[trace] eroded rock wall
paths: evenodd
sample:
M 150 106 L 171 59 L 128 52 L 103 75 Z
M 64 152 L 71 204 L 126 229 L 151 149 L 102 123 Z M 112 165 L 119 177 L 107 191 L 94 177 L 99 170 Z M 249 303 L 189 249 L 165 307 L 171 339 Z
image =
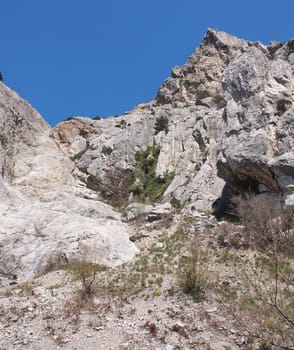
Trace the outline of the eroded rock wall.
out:
M 281 46 L 276 44 L 276 50 L 273 50 L 272 45 L 268 47 L 262 46 L 254 46 L 248 48 L 234 58 L 226 68 L 223 75 L 223 84 L 227 103 L 223 117 L 223 133 L 219 147 L 217 164 L 218 174 L 222 178 L 238 191 L 251 190 L 257 193 L 270 192 L 285 196 L 286 201 L 291 197 L 294 189 L 293 136 L 294 126 L 294 113 L 293 103 L 294 93 L 293 58 L 291 41 Z
M 138 249 L 129 241 L 130 229 L 127 225 L 122 223 L 120 215 L 109 206 L 96 200 L 98 195 L 89 189 L 73 175 L 75 164 L 59 148 L 53 139 L 49 137 L 50 127 L 32 107 L 4 84 L 0 83 L 0 163 L 1 167 L 0 182 L 1 203 L 0 208 L 0 273 L 9 276 L 15 275 L 20 279 L 28 279 L 43 271 L 49 260 L 56 260 L 61 257 L 68 259 L 77 252 L 86 249 L 91 260 L 113 266 L 133 258 Z

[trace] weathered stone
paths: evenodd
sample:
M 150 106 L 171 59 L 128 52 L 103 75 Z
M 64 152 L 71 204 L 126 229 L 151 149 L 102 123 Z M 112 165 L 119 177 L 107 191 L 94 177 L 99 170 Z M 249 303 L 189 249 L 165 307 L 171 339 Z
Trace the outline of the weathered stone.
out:
M 131 204 L 127 206 L 125 210 L 127 219 L 130 220 L 132 220 L 141 216 L 149 213 L 152 211 L 153 207 L 152 205 L 147 205 L 140 203 L 131 203 Z
M 293 165 L 282 165 L 292 154 L 294 134 L 292 97 L 294 93 L 292 55 L 291 48 L 289 44 L 272 43 L 267 47 L 258 42 L 252 43 L 209 28 L 200 46 L 192 55 L 184 66 L 173 68 L 171 76 L 163 83 L 154 101 L 139 106 L 122 117 L 96 121 L 86 118 L 76 118 L 61 124 L 52 131 L 52 136 L 60 146 L 75 162 L 80 172 L 81 180 L 96 179 L 107 185 L 109 168 L 130 169 L 134 168 L 136 151 L 155 144 L 160 147 L 156 172 L 156 176 L 162 176 L 168 172 L 174 174 L 173 180 L 163 196 L 163 201 L 175 197 L 184 205 L 191 205 L 198 210 L 208 209 L 213 202 L 221 193 L 224 183 L 221 178 L 231 186 L 235 192 L 246 191 L 280 191 L 289 193 L 293 183 Z M 159 132 L 153 128 L 159 118 L 167 118 L 169 127 Z
M 218 150 L 218 158 L 217 162 L 218 174 L 238 192 L 249 191 L 257 193 L 261 191 L 287 193 L 293 190 L 294 181 L 293 144 L 293 129 L 294 124 L 292 100 L 294 91 L 294 84 L 293 69 L 290 64 L 284 57 L 287 50 L 287 44 L 278 47 L 273 56 L 269 55 L 272 47 L 268 48 L 255 44 L 245 49 L 230 62 L 224 71 L 223 85 L 227 102 L 224 113 L 223 135 Z
M 113 266 L 131 259 L 137 251 L 133 243 L 129 241 L 130 229 L 120 221 L 120 215 L 109 206 L 97 201 L 97 194 L 88 189 L 73 176 L 75 165 L 58 147 L 53 139 L 49 137 L 50 128 L 36 111 L 13 91 L 0 82 L 0 125 L 1 129 L 0 160 L 1 169 L 0 184 L 1 201 L 0 212 L 1 216 L 0 229 L 0 273 L 12 277 L 16 275 L 20 278 L 30 278 L 44 269 L 50 259 L 56 259 L 60 256 L 69 257 L 87 246 L 91 251 L 88 255 L 93 261 Z M 82 138 L 80 146 L 85 147 Z M 77 136 L 81 136 L 77 128 Z
M 204 38 L 201 45 L 192 55 L 184 66 L 180 67 L 175 67 L 172 71 L 172 77 L 167 79 L 163 84 L 159 90 L 155 100 L 159 104 L 170 104 L 174 107 L 183 107 L 197 104 L 201 100 L 208 97 L 214 97 L 223 94 L 222 79 L 222 74 L 225 67 L 235 54 L 249 45 L 246 41 L 213 29 L 209 29 Z
M 170 203 L 164 203 L 153 208 L 150 212 L 147 217 L 147 221 L 151 222 L 166 218 L 167 217 L 170 215 L 173 209 Z
M 157 180 L 168 174 L 172 180 L 159 201 L 168 202 L 174 197 L 183 205 L 197 211 L 209 209 L 216 198 L 220 196 L 225 184 L 224 197 L 216 204 L 214 209 L 219 218 L 231 210 L 229 198 L 243 191 L 280 196 L 287 205 L 292 205 L 294 189 L 294 105 L 293 43 L 272 43 L 267 47 L 259 43 L 253 43 L 210 29 L 206 34 L 200 46 L 182 67 L 175 67 L 170 77 L 161 86 L 155 99 L 149 103 L 142 104 L 123 116 L 101 120 L 77 117 L 65 121 L 52 130 L 36 111 L 15 93 L 0 82 L 0 193 L 1 199 L 0 212 L 3 217 L 0 224 L 1 270 L 25 276 L 31 276 L 43 268 L 50 257 L 60 254 L 66 257 L 85 245 L 93 247 L 93 259 L 111 265 L 117 264 L 133 257 L 137 250 L 129 240 L 130 228 L 120 221 L 120 215 L 110 207 L 98 201 L 102 192 L 109 200 L 114 193 L 118 204 L 129 199 L 129 177 L 136 164 L 136 151 L 157 145 L 159 152 L 155 174 Z M 170 208 L 163 212 L 156 208 L 149 213 L 150 221 L 170 214 Z M 138 209 L 129 209 L 130 214 Z
M 72 129 L 71 123 L 76 124 L 76 120 L 71 120 L 57 126 L 51 133 L 57 143 L 61 143 L 61 147 L 75 162 L 80 171 L 79 175 L 84 174 L 88 177 L 85 183 L 90 183 L 93 189 L 93 179 L 98 179 L 104 187 L 111 181 L 107 178 L 111 172 L 110 169 L 132 169 L 135 164 L 135 157 L 136 151 L 152 146 L 154 142 L 159 146 L 160 150 L 156 171 L 156 176 L 163 176 L 167 172 L 174 173 L 173 181 L 165 192 L 164 199 L 168 199 L 174 196 L 183 203 L 194 202 L 198 209 L 207 209 L 211 203 L 220 193 L 224 182 L 216 177 L 216 155 L 217 141 L 221 131 L 222 119 L 222 111 L 214 109 L 210 110 L 202 106 L 188 107 L 180 109 L 169 106 L 150 107 L 143 109 L 136 109 L 130 112 L 128 116 L 97 121 L 97 132 L 87 139 L 88 149 L 79 157 L 83 149 L 76 149 L 76 155 L 72 153 L 74 149 L 71 145 L 76 144 L 75 139 L 61 140 L 59 136 L 63 129 Z M 162 131 L 156 134 L 154 127 L 156 120 L 161 117 L 168 117 L 168 133 Z M 81 122 L 86 129 L 90 122 L 92 126 L 93 121 L 87 118 L 79 118 L 78 127 L 82 127 Z M 126 120 L 127 126 L 123 129 L 114 126 L 119 125 L 122 120 Z M 112 152 L 105 152 L 105 148 L 112 149 Z M 99 186 L 95 187 L 99 192 Z M 76 131 L 74 134 L 79 135 Z

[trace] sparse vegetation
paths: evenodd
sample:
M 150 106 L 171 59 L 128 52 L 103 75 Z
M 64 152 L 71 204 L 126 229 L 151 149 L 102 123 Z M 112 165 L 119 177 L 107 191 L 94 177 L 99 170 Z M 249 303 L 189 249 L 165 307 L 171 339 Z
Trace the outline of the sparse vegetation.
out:
M 50 257 L 47 262 L 45 268 L 41 271 L 39 275 L 46 274 L 49 272 L 58 270 L 63 269 L 68 265 L 68 261 L 67 257 L 63 254 L 57 254 L 50 256 Z
M 101 192 L 104 198 L 108 200 L 110 204 L 116 207 L 120 207 L 124 205 L 128 201 L 129 195 L 128 187 L 130 183 L 130 170 L 121 168 L 113 168 L 113 169 L 106 170 L 102 189 L 101 187 Z
M 243 225 L 229 223 L 215 224 L 214 228 L 199 231 L 199 222 L 210 222 L 209 216 L 205 218 L 177 216 L 178 220 L 160 221 L 148 225 L 148 244 L 141 247 L 140 253 L 131 262 L 109 269 L 93 263 L 90 254 L 84 251 L 66 263 L 64 258 L 55 259 L 55 264 L 61 266 L 67 279 L 78 288 L 63 305 L 63 314 L 73 327 L 79 327 L 85 314 L 90 318 L 94 329 L 101 327 L 100 318 L 115 312 L 118 317 L 133 317 L 138 300 L 147 306 L 158 303 L 166 305 L 168 320 L 181 320 L 181 322 L 172 321 L 166 331 L 175 333 L 190 342 L 195 334 L 193 327 L 200 322 L 198 317 L 193 325 L 195 315 L 205 309 L 200 317 L 211 327 L 217 327 L 218 332 L 222 329 L 217 322 L 221 319 L 226 333 L 233 329 L 232 339 L 243 339 L 239 349 L 276 349 L 293 350 L 293 320 L 294 306 L 292 289 L 294 268 L 291 255 L 284 245 L 275 243 L 275 239 L 279 240 L 289 235 L 293 224 L 285 210 L 281 213 L 278 209 L 261 209 L 261 204 L 252 199 L 243 203 L 241 218 Z M 154 308 L 150 306 L 150 316 L 142 318 L 141 327 L 151 333 L 157 341 L 169 336 L 157 320 Z M 253 243 L 255 235 L 263 234 L 268 231 L 272 232 L 266 236 L 275 238 L 262 246 Z M 31 286 L 23 286 L 19 296 L 31 297 Z M 269 219 L 264 219 L 261 215 L 274 215 Z M 277 234 L 277 230 L 283 230 L 285 235 Z M 54 295 L 58 292 L 56 288 L 50 289 Z M 275 221 L 277 214 L 279 219 L 279 226 Z M 187 306 L 192 312 L 188 317 Z M 63 333 L 53 332 L 55 337 Z M 177 311 L 173 305 L 179 305 Z M 281 224 L 286 220 L 288 224 Z M 189 296 L 184 296 L 183 291 Z
M 89 261 L 90 257 L 86 251 L 78 255 L 70 261 L 67 267 L 68 271 L 69 271 L 73 274 L 74 278 L 81 282 L 82 287 L 79 293 L 82 299 L 88 298 L 92 297 L 93 293 L 93 289 L 92 288 L 95 281 L 97 272 L 105 271 L 105 266 L 100 265 L 96 263 Z
M 89 137 L 88 136 L 88 131 L 84 129 L 79 129 L 79 135 L 85 138 Z
M 168 118 L 165 116 L 161 116 L 156 119 L 154 127 L 155 130 L 155 134 L 157 134 L 162 131 L 164 131 L 166 135 L 167 134 L 169 130 L 168 125 Z
M 138 150 L 135 155 L 136 163 L 134 169 L 130 175 L 130 182 L 129 191 L 136 195 L 142 200 L 148 199 L 153 201 L 159 198 L 165 191 L 172 181 L 174 177 L 174 173 L 166 173 L 162 176 L 156 176 L 156 168 L 159 154 L 160 150 L 158 146 L 150 146 L 143 150 Z
M 26 282 L 20 285 L 21 292 L 20 290 L 20 295 L 25 296 L 29 296 L 34 294 L 33 290 L 34 286 L 32 282 Z
M 283 132 L 279 131 L 281 132 L 276 132 L 276 136 L 278 140 L 281 139 L 283 139 L 287 137 L 287 134 L 284 132 Z
M 171 235 L 165 235 L 157 242 L 142 251 L 140 255 L 135 260 L 128 264 L 124 264 L 113 269 L 105 271 L 105 273 L 99 274 L 93 286 L 93 290 L 100 295 L 106 295 L 114 297 L 121 297 L 123 298 L 133 296 L 151 287 L 149 296 L 162 296 L 161 287 L 165 276 L 170 275 L 175 276 L 178 270 L 177 265 L 178 256 L 183 253 L 184 246 L 183 239 L 183 233 L 179 231 Z M 161 227 L 164 232 L 169 229 Z M 154 225 L 154 230 L 158 229 L 158 226 Z
M 131 181 L 131 170 L 117 167 L 115 168 L 111 168 L 106 170 L 104 175 L 103 180 L 93 176 L 89 176 L 87 182 L 88 187 L 99 191 L 103 198 L 109 203 L 113 206 L 119 208 L 126 205 L 128 201 L 129 197 L 129 188 Z M 113 151 L 109 148 L 103 148 L 104 152 L 110 153 Z
M 114 167 L 106 170 L 103 179 L 101 179 L 93 175 L 89 175 L 87 179 L 87 187 L 99 192 L 105 200 L 113 206 L 119 208 L 126 205 L 129 200 L 130 194 L 134 195 L 141 201 L 154 201 L 160 198 L 172 181 L 174 177 L 174 173 L 167 172 L 161 176 L 156 176 L 156 168 L 160 150 L 159 147 L 154 145 L 142 150 L 138 150 L 135 155 L 135 165 L 133 170 Z M 113 151 L 111 147 L 103 146 L 102 153 L 109 156 Z
M 277 102 L 277 110 L 278 114 L 283 114 L 288 108 L 288 107 L 292 105 L 292 102 L 290 100 L 284 99 L 279 99 Z
M 223 300 L 239 328 L 248 336 L 257 339 L 263 348 L 288 349 L 293 349 L 294 337 L 294 297 L 290 289 L 293 278 L 293 267 L 291 267 L 291 259 L 293 255 L 293 243 L 294 234 L 293 227 L 293 211 L 271 203 L 267 200 L 262 201 L 256 198 L 240 202 L 240 217 L 245 227 L 242 234 L 247 241 L 249 247 L 255 250 L 255 256 L 247 260 L 243 260 L 243 267 L 240 272 L 236 271 L 241 288 L 240 287 L 232 293 L 234 288 L 230 287 L 226 289 Z M 223 238 L 217 238 L 223 243 Z
M 294 217 L 292 208 L 283 208 L 280 204 L 272 202 L 271 204 L 267 199 L 261 200 L 257 197 L 246 200 L 242 200 L 239 204 L 239 214 L 241 221 L 245 227 L 244 232 L 244 238 L 246 238 L 248 245 L 251 247 L 267 254 L 272 254 L 276 251 L 289 257 L 293 257 L 294 253 L 292 248 L 294 245 L 294 233 L 293 229 L 294 225 Z
M 115 127 L 119 128 L 124 129 L 127 127 L 127 124 L 125 120 L 123 118 L 119 123 L 115 124 Z
M 197 100 L 195 104 L 197 105 L 195 106 L 201 106 L 209 108 L 211 107 L 206 103 L 200 100 Z
M 251 263 L 247 263 L 242 270 L 243 278 L 239 277 L 242 287 L 234 297 L 236 304 L 231 300 L 227 301 L 228 305 L 233 309 L 232 314 L 236 323 L 245 334 L 256 339 L 264 344 L 280 349 L 293 349 L 292 345 L 294 340 L 294 311 L 293 294 L 289 290 L 289 283 L 287 274 L 277 255 L 270 266 L 272 272 L 267 271 L 269 267 L 264 262 L 256 261 Z
M 225 96 L 219 95 L 215 95 L 213 98 L 213 102 L 216 106 L 219 109 L 224 108 L 226 105 L 226 101 L 224 97 Z
M 179 270 L 179 283 L 184 292 L 191 295 L 196 302 L 201 302 L 204 298 L 206 290 L 208 283 L 208 273 L 207 252 L 203 251 L 200 247 L 199 241 L 194 240 L 189 249 L 188 256 L 183 258 L 180 263 Z
M 180 200 L 178 200 L 175 196 L 172 196 L 171 200 L 170 198 L 170 204 L 171 204 L 173 208 L 177 209 L 181 209 L 182 208 L 182 204 Z

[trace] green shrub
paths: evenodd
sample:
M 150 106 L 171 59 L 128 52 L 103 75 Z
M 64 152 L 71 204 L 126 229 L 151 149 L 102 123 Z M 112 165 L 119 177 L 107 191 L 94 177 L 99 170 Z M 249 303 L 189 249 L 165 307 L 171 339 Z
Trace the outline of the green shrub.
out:
M 292 102 L 286 99 L 279 99 L 277 102 L 277 112 L 280 114 L 284 113 L 292 103 Z
M 282 139 L 287 137 L 287 134 L 283 132 L 278 131 L 277 133 L 276 131 L 276 135 L 277 139 Z
M 203 106 L 209 108 L 211 107 L 209 105 L 205 103 L 200 100 L 197 100 L 195 104 L 195 105 L 199 106 Z
M 213 98 L 213 102 L 216 106 L 219 109 L 224 108 L 226 106 L 226 102 L 225 98 L 221 95 L 215 95 Z
M 73 275 L 75 279 L 81 282 L 82 288 L 80 292 L 83 298 L 88 298 L 92 296 L 93 292 L 92 288 L 95 281 L 97 272 L 105 271 L 107 267 L 94 263 L 88 261 L 89 257 L 85 251 L 83 254 L 79 255 L 70 261 L 67 268 Z
M 142 199 L 148 198 L 153 201 L 159 198 L 165 191 L 172 181 L 174 177 L 174 173 L 167 172 L 162 176 L 156 176 L 156 169 L 158 158 L 160 151 L 159 146 L 149 146 L 143 150 L 138 150 L 135 155 L 135 159 L 136 163 L 134 168 L 129 177 L 130 180 L 129 191 L 138 196 Z
M 170 200 L 170 204 L 171 204 L 173 208 L 178 209 L 182 208 L 182 206 L 181 201 L 177 199 L 177 198 L 173 196 Z
M 119 123 L 115 125 L 115 127 L 125 129 L 127 125 L 126 121 L 123 119 L 119 121 Z
M 89 137 L 88 136 L 88 131 L 84 129 L 80 129 L 79 131 L 79 135 L 85 138 Z
M 165 191 L 168 187 L 172 181 L 174 177 L 174 173 L 170 173 L 166 172 L 163 176 L 155 176 L 155 171 L 154 174 L 149 174 L 145 188 L 145 196 L 151 199 L 151 200 L 155 200 L 161 196 Z
M 208 283 L 208 269 L 206 259 L 205 260 L 206 253 L 199 248 L 199 244 L 195 241 L 190 245 L 188 257 L 183 260 L 180 264 L 179 269 L 179 284 L 183 291 L 187 294 L 191 295 L 196 302 L 200 302 L 204 299 L 206 290 Z
M 3 76 L 1 72 L 0 73 L 0 81 L 3 82 Z
M 167 134 L 169 130 L 168 125 L 168 118 L 164 116 L 160 116 L 160 117 L 156 119 L 154 128 L 155 130 L 155 134 L 157 134 L 161 131 L 165 131 L 165 134 Z
M 158 297 L 161 296 L 161 291 L 158 289 L 154 291 L 154 296 Z

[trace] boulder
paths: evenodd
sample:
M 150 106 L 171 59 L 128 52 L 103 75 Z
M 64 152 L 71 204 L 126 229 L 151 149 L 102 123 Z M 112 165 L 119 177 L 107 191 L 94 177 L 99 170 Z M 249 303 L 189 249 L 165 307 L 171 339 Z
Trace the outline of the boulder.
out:
M 141 203 L 132 203 L 128 205 L 125 210 L 127 220 L 133 220 L 144 215 L 148 214 L 152 211 L 153 207 L 152 205 L 149 205 Z
M 147 217 L 147 221 L 150 222 L 156 221 L 159 220 L 166 218 L 170 216 L 173 210 L 173 209 L 170 203 L 164 203 L 154 207 L 150 212 Z

